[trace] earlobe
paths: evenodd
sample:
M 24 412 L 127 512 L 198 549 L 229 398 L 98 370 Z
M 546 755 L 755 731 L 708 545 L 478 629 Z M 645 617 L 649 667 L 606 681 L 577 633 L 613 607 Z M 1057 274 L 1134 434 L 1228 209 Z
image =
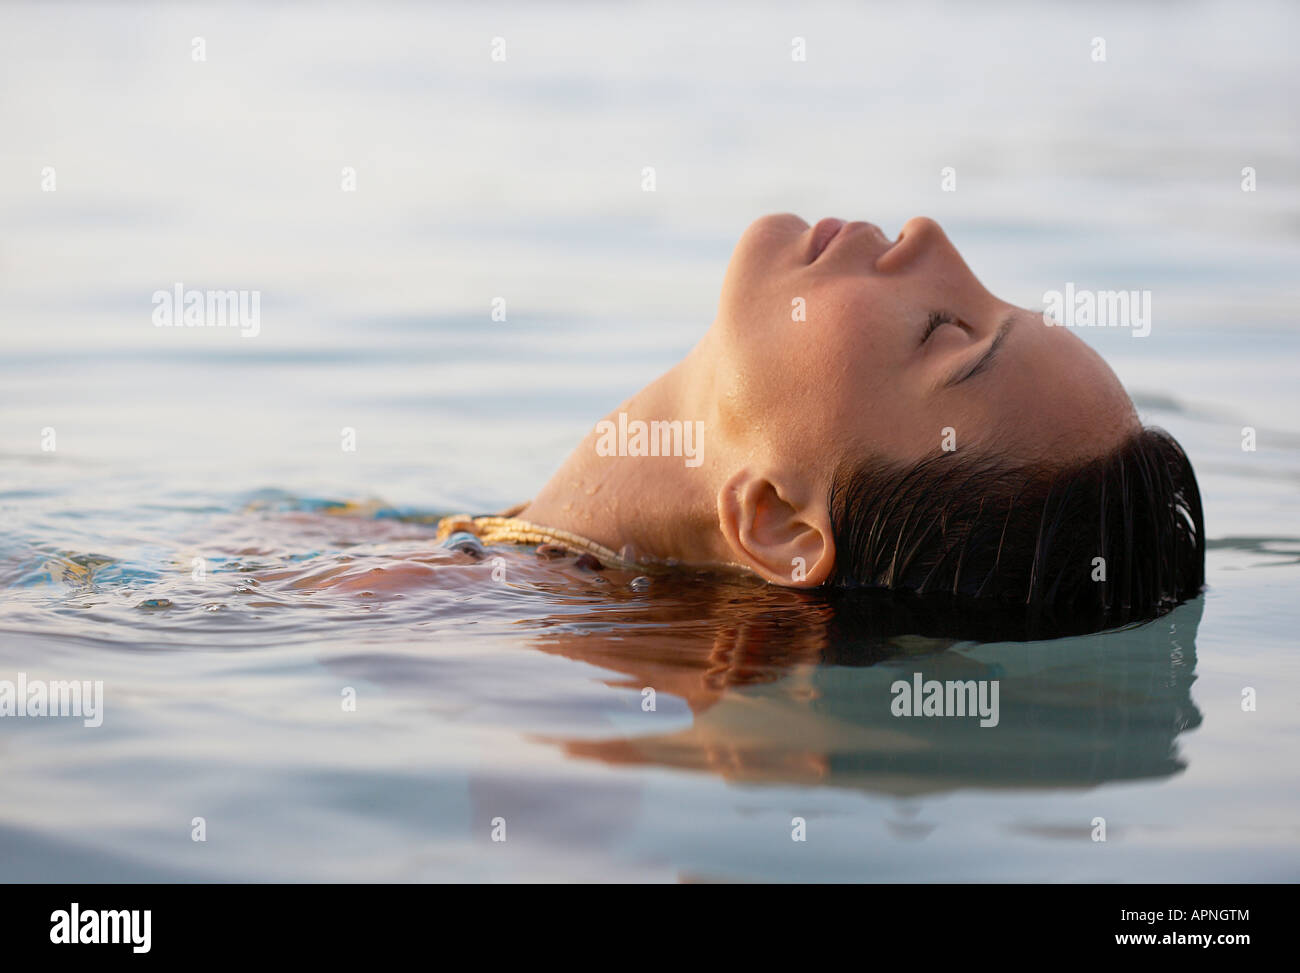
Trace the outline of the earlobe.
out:
M 772 583 L 790 587 L 815 587 L 824 583 L 831 575 L 834 563 L 834 543 L 825 504 L 799 503 L 787 497 L 771 479 L 741 469 L 722 485 L 717 498 L 719 527 L 736 561 Z

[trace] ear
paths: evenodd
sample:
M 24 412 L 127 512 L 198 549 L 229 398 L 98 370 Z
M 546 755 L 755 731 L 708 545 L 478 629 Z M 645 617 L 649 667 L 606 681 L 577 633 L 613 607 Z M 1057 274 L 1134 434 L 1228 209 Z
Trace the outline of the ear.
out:
M 770 582 L 789 587 L 815 587 L 825 582 L 832 572 L 835 553 L 828 512 L 824 504 L 795 503 L 770 479 L 743 470 L 732 475 L 720 489 L 717 500 L 720 529 L 736 560 Z

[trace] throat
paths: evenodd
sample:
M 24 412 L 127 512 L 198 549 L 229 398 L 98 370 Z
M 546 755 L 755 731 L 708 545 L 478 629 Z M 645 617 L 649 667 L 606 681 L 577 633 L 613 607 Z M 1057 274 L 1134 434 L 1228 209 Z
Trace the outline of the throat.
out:
M 595 451 L 595 432 L 583 441 L 551 480 L 516 516 L 536 523 L 577 533 L 619 553 L 624 560 L 639 561 L 644 557 L 663 562 L 710 563 L 714 560 L 711 539 L 718 532 L 714 505 L 699 470 L 690 470 L 672 457 L 639 457 L 601 456 Z
M 710 422 L 695 392 L 708 384 L 695 380 L 694 353 L 598 421 L 534 498 L 517 515 L 532 522 L 577 533 L 636 562 L 643 558 L 690 564 L 717 564 L 724 548 L 718 524 L 715 475 L 720 459 L 709 437 Z

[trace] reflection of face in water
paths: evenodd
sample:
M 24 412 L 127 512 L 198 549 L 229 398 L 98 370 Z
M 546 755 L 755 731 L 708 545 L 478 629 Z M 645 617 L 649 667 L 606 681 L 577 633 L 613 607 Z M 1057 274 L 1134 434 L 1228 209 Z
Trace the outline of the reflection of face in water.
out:
M 507 728 L 583 763 L 705 771 L 731 781 L 785 785 L 826 785 L 905 797 L 973 788 L 1085 788 L 1109 782 L 1166 777 L 1182 770 L 1176 737 L 1202 720 L 1191 698 L 1200 599 L 1140 627 L 1090 636 L 1026 642 L 1022 626 L 1000 634 L 1001 620 L 946 616 L 932 604 L 913 604 L 883 593 L 879 600 L 833 599 L 749 581 L 660 577 L 648 594 L 634 592 L 620 572 L 605 571 L 599 591 L 556 581 L 547 568 L 529 576 L 522 565 L 511 568 L 526 578 L 508 612 L 510 655 L 485 657 L 478 671 L 498 666 L 499 699 L 466 696 L 456 670 L 434 654 L 361 652 L 327 660 L 331 668 L 375 683 L 423 708 L 461 713 L 460 720 Z M 571 775 L 556 776 L 543 765 L 530 772 L 473 772 L 467 788 L 475 840 L 488 841 L 487 821 L 512 821 L 512 840 L 545 837 L 538 847 L 606 845 L 640 813 L 640 786 L 634 778 L 585 774 L 578 798 Z M 923 682 L 998 684 L 998 725 L 981 728 L 979 716 L 895 716 L 895 685 L 919 674 Z M 541 672 L 512 650 L 521 637 L 536 650 L 596 667 L 578 674 Z M 903 837 L 928 827 L 921 821 L 888 822 Z M 951 635 L 975 630 L 985 642 L 956 641 Z M 455 606 L 439 603 L 441 616 L 454 618 Z M 654 691 L 655 708 L 645 711 L 646 690 Z
M 1112 781 L 1168 776 L 1184 769 L 1175 745 L 1178 734 L 1202 720 L 1190 696 L 1195 664 L 1195 636 L 1202 605 L 1198 599 L 1149 624 L 1099 636 L 1039 642 L 957 643 L 871 630 L 858 613 L 848 626 L 830 604 L 776 605 L 739 599 L 715 604 L 706 618 L 689 602 L 636 632 L 631 609 L 626 618 L 606 617 L 611 630 L 576 636 L 559 627 L 536 638 L 537 648 L 625 674 L 608 685 L 626 688 L 627 718 L 617 722 L 629 731 L 600 739 L 551 739 L 572 756 L 624 765 L 659 765 L 712 772 L 738 781 L 830 785 L 899 794 L 916 794 L 970 787 L 1086 787 Z M 656 713 L 642 711 L 643 690 L 684 698 L 694 714 L 690 726 L 657 732 Z M 899 683 L 960 687 L 933 705 L 898 707 Z M 997 701 L 996 726 L 977 714 L 955 715 L 942 710 L 964 698 Z

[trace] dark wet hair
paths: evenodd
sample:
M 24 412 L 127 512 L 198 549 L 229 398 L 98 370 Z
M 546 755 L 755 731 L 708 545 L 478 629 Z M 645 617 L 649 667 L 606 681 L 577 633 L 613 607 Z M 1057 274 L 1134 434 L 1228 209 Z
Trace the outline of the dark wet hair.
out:
M 1164 430 L 1149 428 L 1134 434 L 1107 455 L 1085 462 L 1053 468 L 1016 465 L 979 451 L 941 453 L 909 467 L 867 460 L 840 468 L 833 479 L 829 502 L 837 556 L 829 589 L 886 589 L 967 606 L 985 618 L 990 611 L 1017 615 L 1029 628 L 1057 634 L 1099 630 L 1157 617 L 1200 591 L 1204 583 L 1205 537 L 1200 493 L 1190 461 L 1178 443 Z

